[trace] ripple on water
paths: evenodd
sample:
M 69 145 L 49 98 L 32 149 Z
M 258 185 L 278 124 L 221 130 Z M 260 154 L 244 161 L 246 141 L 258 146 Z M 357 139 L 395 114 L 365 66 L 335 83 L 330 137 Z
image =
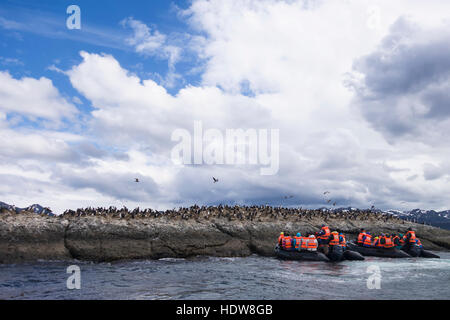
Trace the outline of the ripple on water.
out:
M 411 299 L 450 299 L 450 290 L 448 285 L 450 278 L 450 253 L 441 253 L 442 259 L 396 259 L 368 258 L 364 261 L 346 261 L 338 263 L 282 261 L 271 258 L 254 256 L 226 258 L 218 257 L 196 257 L 187 259 L 169 258 L 157 260 L 125 261 L 110 263 L 99 263 L 50 261 L 11 265 L 0 265 L 0 299 L 401 299 L 406 296 Z M 74 263 L 80 265 L 82 278 L 82 290 L 66 290 L 65 283 L 67 279 L 66 268 Z M 381 290 L 368 290 L 366 285 L 368 276 L 367 267 L 374 264 L 381 268 Z

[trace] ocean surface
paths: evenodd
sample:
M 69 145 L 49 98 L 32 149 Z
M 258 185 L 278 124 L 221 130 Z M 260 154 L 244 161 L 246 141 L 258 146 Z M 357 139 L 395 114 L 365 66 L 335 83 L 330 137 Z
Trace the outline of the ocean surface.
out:
M 438 252 L 442 259 L 413 258 L 409 259 L 394 259 L 366 257 L 366 261 L 346 261 L 337 263 L 315 262 L 281 261 L 274 258 L 254 256 L 239 258 L 198 257 L 190 259 L 169 259 L 134 261 L 126 261 L 111 263 L 92 263 L 77 261 L 42 261 L 34 263 L 0 265 L 0 299 L 450 299 L 450 253 Z M 69 290 L 66 283 L 71 274 L 67 273 L 67 268 L 72 264 L 80 267 L 80 289 Z

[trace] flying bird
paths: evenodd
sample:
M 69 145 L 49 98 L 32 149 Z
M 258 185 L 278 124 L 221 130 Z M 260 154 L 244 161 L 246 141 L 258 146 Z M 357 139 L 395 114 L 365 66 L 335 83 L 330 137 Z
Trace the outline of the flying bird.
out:
M 140 182 L 138 178 L 135 178 L 135 182 L 137 183 Z
M 212 177 L 214 182 L 212 183 L 215 183 L 219 181 L 219 180 L 214 177 Z
M 322 194 L 326 195 L 326 194 L 331 192 L 327 191 L 326 191 Z

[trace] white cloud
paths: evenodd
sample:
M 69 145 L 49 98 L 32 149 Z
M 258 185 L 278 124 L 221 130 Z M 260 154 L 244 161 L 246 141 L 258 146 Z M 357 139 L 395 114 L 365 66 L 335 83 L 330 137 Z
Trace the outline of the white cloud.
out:
M 186 128 L 192 130 L 194 120 L 203 120 L 205 125 L 215 128 L 239 128 L 245 125 L 260 127 L 269 123 L 269 115 L 266 109 L 250 98 L 238 95 L 227 94 L 214 87 L 194 87 L 190 86 L 183 89 L 175 96 L 171 95 L 160 85 L 151 80 L 143 80 L 123 69 L 117 61 L 112 56 L 93 54 L 81 52 L 84 61 L 67 72 L 73 86 L 85 97 L 91 101 L 93 106 L 96 110 L 92 112 L 92 125 L 97 128 L 97 133 L 109 138 L 111 142 L 129 145 L 142 144 L 157 151 L 170 150 L 170 140 L 171 132 L 176 128 Z M 260 117 L 253 117 L 256 112 L 260 113 Z
M 143 55 L 156 57 L 162 59 L 168 60 L 168 71 L 166 76 L 163 80 L 164 85 L 170 88 L 174 87 L 181 77 L 182 76 L 175 72 L 175 65 L 180 60 L 182 49 L 173 43 L 176 41 L 161 33 L 157 30 L 153 30 L 141 21 L 133 19 L 131 16 L 121 21 L 121 23 L 124 27 L 130 27 L 133 31 L 133 35 L 126 39 L 126 43 L 130 46 L 134 47 L 135 51 Z
M 450 206 L 446 170 L 450 151 L 445 141 L 430 146 L 409 138 L 396 145 L 386 140 L 382 132 L 373 129 L 363 116 L 352 107 L 353 93 L 343 85 L 344 74 L 352 70 L 354 61 L 375 51 L 387 34 L 391 25 L 402 15 L 408 15 L 415 21 L 426 24 L 445 17 L 447 4 L 433 2 L 434 8 L 418 1 L 398 2 L 379 1 L 380 25 L 375 30 L 368 27 L 368 9 L 374 1 L 206 1 L 195 1 L 183 14 L 194 30 L 186 49 L 199 54 L 202 83 L 196 86 L 188 85 L 176 94 L 169 94 L 163 85 L 128 72 L 112 55 L 81 52 L 82 62 L 65 72 L 74 88 L 95 108 L 85 125 L 91 142 L 108 151 L 105 155 L 94 150 L 84 157 L 82 165 L 68 161 L 54 160 L 46 164 L 38 160 L 30 164 L 51 172 L 48 190 L 61 186 L 60 199 L 51 196 L 48 204 L 59 208 L 86 205 L 109 205 L 115 201 L 165 208 L 183 204 L 221 202 L 243 202 L 324 206 L 323 190 L 331 191 L 330 197 L 339 205 L 395 207 L 405 200 L 408 206 L 442 209 Z M 229 128 L 280 128 L 280 170 L 277 176 L 263 177 L 259 175 L 259 167 L 239 166 L 175 166 L 170 162 L 171 134 L 176 127 L 191 130 L 195 120 L 201 120 L 206 127 L 222 130 Z M 166 36 L 136 20 L 129 18 L 123 22 L 134 31 L 128 42 L 139 53 L 170 60 L 171 54 L 175 65 L 182 51 L 169 52 L 171 43 Z M 34 167 L 28 167 L 30 182 L 22 181 L 26 191 L 33 195 L 39 194 L 38 179 L 45 180 Z M 74 144 L 64 141 L 57 149 L 78 152 Z M 296 195 L 290 203 L 283 202 L 282 197 L 288 194 Z M 146 183 L 142 185 L 132 183 L 136 176 Z M 212 185 L 211 176 L 219 177 L 220 183 Z M 423 18 L 421 12 L 429 13 L 434 19 Z M 54 144 L 47 140 L 49 151 Z M 23 158 L 17 165 L 25 165 Z
M 120 22 L 123 26 L 132 28 L 134 32 L 133 36 L 126 39 L 127 44 L 131 46 L 135 47 L 136 52 L 145 54 L 154 55 L 158 55 L 162 50 L 162 48 L 166 41 L 166 36 L 162 34 L 157 30 L 152 31 L 148 26 L 141 22 L 130 17 Z
M 79 105 L 83 104 L 83 103 L 79 97 L 75 96 L 72 98 L 72 100 L 74 103 Z
M 26 77 L 19 79 L 15 79 L 7 72 L 0 71 L 0 111 L 8 113 L 17 113 L 32 120 L 43 119 L 58 122 L 64 118 L 72 119 L 78 112 L 75 106 L 64 99 L 60 94 L 57 88 L 54 87 L 50 79 L 43 77 L 37 79 Z

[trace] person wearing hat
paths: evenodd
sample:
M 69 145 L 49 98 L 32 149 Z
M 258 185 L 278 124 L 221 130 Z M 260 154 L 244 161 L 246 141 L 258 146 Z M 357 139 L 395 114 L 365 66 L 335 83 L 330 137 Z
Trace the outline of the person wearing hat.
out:
M 318 246 L 318 242 L 315 236 L 314 235 L 310 235 L 307 240 L 307 242 L 306 246 L 308 251 L 317 251 Z
M 298 251 L 302 250 L 301 249 L 301 245 L 302 241 L 301 233 L 299 231 L 293 238 L 293 248 Z
M 377 236 L 375 236 L 372 242 L 372 247 L 373 247 L 377 246 L 379 241 L 379 237 Z
M 284 232 L 281 232 L 278 238 L 278 244 L 280 248 L 282 245 L 282 241 L 284 237 Z

